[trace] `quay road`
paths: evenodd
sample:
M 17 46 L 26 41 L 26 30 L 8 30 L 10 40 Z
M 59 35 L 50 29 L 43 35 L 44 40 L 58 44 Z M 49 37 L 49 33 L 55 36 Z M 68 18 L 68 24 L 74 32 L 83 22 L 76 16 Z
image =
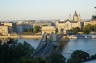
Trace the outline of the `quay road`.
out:
M 20 38 L 31 39 L 39 39 L 43 37 L 40 35 L 12 35 L 14 36 L 9 35 L 7 36 L 0 36 L 0 39 L 4 39 L 11 38 L 16 39 Z
M 48 34 L 44 33 L 40 42 L 40 43 L 36 49 L 33 53 L 32 56 L 35 57 L 41 56 L 44 57 L 48 56 L 49 54 L 57 50 L 58 47 L 59 49 L 59 46 L 57 42 L 61 39 L 60 38 L 64 37 L 63 36 L 63 34 L 59 34 L 59 35 L 52 33 L 51 33 L 48 38 Z

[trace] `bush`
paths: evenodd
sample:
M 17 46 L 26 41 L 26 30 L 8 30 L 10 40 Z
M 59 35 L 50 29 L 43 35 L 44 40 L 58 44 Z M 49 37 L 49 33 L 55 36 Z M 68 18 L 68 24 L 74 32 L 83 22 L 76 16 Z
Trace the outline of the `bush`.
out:
M 92 54 L 91 59 L 96 59 L 96 54 L 94 55 L 93 56 Z
M 88 59 L 89 59 L 89 54 L 86 52 L 79 50 L 74 51 L 71 55 L 71 58 L 79 58 L 81 60 L 79 61 L 84 61 Z
M 67 60 L 67 63 L 80 63 L 80 59 L 78 58 L 71 58 Z
M 33 32 L 36 33 L 40 31 L 40 27 L 39 26 L 35 26 L 33 29 Z
M 57 53 L 54 53 L 50 54 L 47 58 L 48 63 L 65 63 L 65 59 L 61 54 Z
M 25 42 L 23 43 L 16 43 L 18 42 L 12 39 L 10 39 L 7 43 L 1 44 L 0 45 L 0 63 L 19 63 L 19 60 L 23 57 L 31 57 L 32 54 L 34 49 L 33 48 L 31 45 Z

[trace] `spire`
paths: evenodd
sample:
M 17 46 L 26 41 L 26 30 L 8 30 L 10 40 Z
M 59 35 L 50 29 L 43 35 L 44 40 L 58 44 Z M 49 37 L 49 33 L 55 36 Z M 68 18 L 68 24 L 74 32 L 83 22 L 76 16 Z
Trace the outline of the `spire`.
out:
M 78 16 L 77 12 L 75 10 L 74 16 Z
M 80 19 L 80 14 L 77 14 L 76 10 L 73 16 L 73 21 L 79 21 Z

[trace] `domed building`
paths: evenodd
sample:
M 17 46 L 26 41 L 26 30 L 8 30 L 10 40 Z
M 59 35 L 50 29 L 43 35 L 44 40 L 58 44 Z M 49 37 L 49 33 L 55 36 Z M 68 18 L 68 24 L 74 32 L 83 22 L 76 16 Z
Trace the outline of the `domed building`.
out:
M 67 31 L 73 28 L 79 27 L 80 29 L 81 27 L 83 22 L 81 22 L 80 18 L 80 14 L 79 16 L 75 10 L 75 12 L 73 16 L 73 20 L 70 20 L 68 19 L 64 21 L 57 21 L 56 24 L 57 29 L 58 27 L 58 32 L 61 33 L 61 32 L 66 33 L 67 33 Z
M 80 14 L 79 16 L 75 10 L 75 12 L 73 16 L 73 21 L 80 21 Z

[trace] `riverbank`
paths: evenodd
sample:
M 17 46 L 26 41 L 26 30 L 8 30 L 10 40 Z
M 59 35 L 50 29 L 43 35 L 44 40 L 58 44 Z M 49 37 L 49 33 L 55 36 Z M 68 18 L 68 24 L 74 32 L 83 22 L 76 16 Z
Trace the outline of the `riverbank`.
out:
M 0 39 L 5 39 L 9 38 L 16 39 L 20 38 L 29 39 L 39 39 L 43 36 L 41 35 L 16 35 L 12 36 L 8 35 L 10 36 L 0 36 Z
M 42 35 L 38 34 L 39 35 L 12 35 L 4 36 L 0 36 L 0 39 L 6 39 L 10 38 L 15 39 L 23 38 L 26 39 L 38 39 L 42 38 Z M 96 39 L 96 35 L 90 34 L 78 34 L 76 35 L 70 35 L 64 36 L 62 37 L 66 37 L 70 39 Z M 63 41 L 63 38 L 62 39 Z
M 78 34 L 76 35 L 68 35 L 67 37 L 70 39 L 96 39 L 96 35 L 90 34 Z

